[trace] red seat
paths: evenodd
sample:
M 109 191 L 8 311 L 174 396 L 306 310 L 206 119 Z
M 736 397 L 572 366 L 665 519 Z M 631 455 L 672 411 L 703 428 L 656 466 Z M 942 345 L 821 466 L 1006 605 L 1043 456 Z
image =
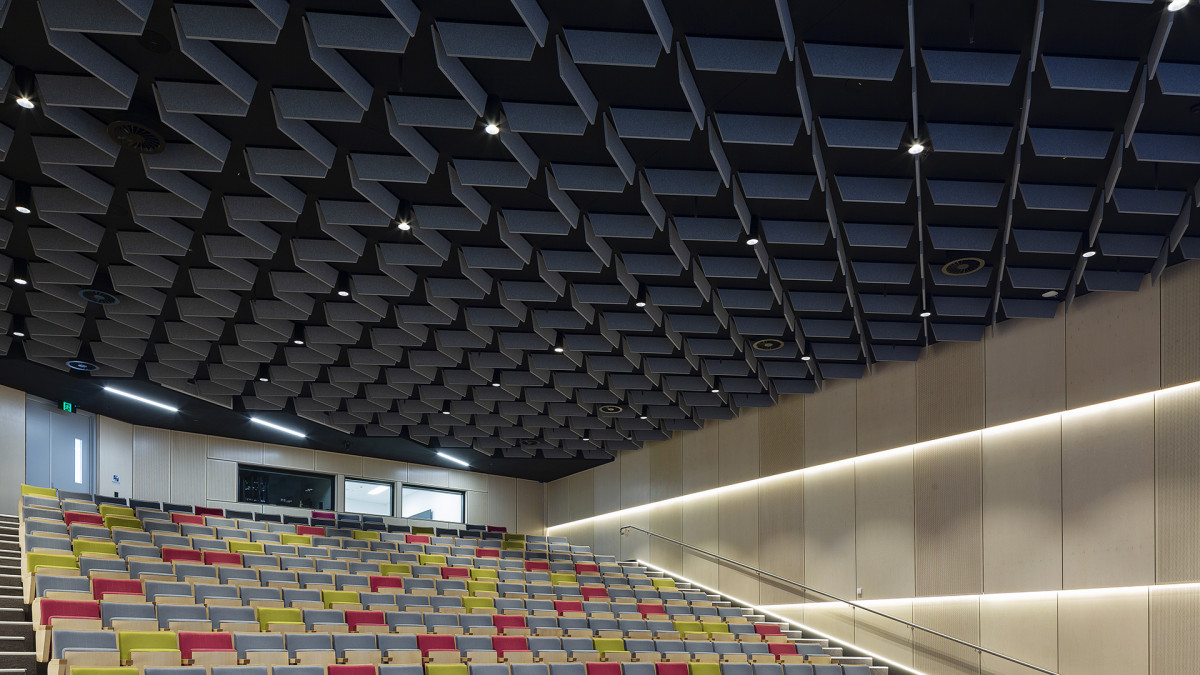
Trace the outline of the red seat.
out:
M 198 515 L 176 512 L 171 512 L 171 521 L 176 524 L 183 524 L 204 525 L 204 517 Z
M 389 576 L 369 576 L 369 583 L 371 592 L 376 593 L 382 588 L 394 588 L 403 589 L 403 580 L 401 577 Z
M 492 532 L 507 533 L 508 531 L 506 526 L 487 526 L 487 531 Z
M 384 612 L 380 611 L 368 611 L 350 610 L 345 612 L 345 620 L 348 625 L 351 632 L 357 632 L 360 625 L 383 626 L 387 625 Z
M 522 636 L 496 636 L 492 637 L 492 649 L 497 652 L 499 657 L 503 658 L 506 652 L 528 652 L 529 650 L 526 638 Z
M 209 632 L 178 632 L 178 642 L 182 659 L 189 660 L 193 658 L 193 652 L 234 652 L 231 633 Z
M 328 675 L 376 675 L 377 671 L 376 666 L 368 664 L 351 665 L 343 664 L 341 665 L 329 665 L 327 668 Z
M 203 553 L 197 550 L 168 547 L 161 548 L 161 557 L 164 562 L 173 562 L 177 561 L 203 563 Z
M 40 614 L 39 623 L 44 626 L 50 625 L 52 618 L 69 618 L 100 619 L 100 610 L 99 603 L 94 601 L 66 600 L 42 598 L 38 604 Z
M 224 517 L 224 513 L 223 509 L 199 506 L 194 506 L 194 512 L 196 515 L 205 516 Z
M 425 634 L 416 636 L 418 647 L 422 653 L 422 656 L 428 656 L 430 651 L 458 651 L 455 642 L 454 635 L 443 635 Z
M 762 624 L 756 623 L 754 626 L 756 633 L 761 636 L 774 635 L 781 635 L 783 634 L 779 626 L 775 624 Z
M 606 587 L 600 586 L 582 586 L 580 590 L 585 602 L 594 598 L 608 598 Z
M 798 653 L 795 643 L 779 642 L 766 643 L 770 653 L 777 656 L 782 655 L 794 655 Z
M 520 615 L 507 615 L 496 614 L 492 615 L 492 624 L 503 633 L 506 628 L 527 628 L 525 617 Z
M 665 606 L 661 604 L 649 603 L 637 603 L 637 609 L 644 617 L 651 614 L 661 615 L 666 614 Z
M 476 557 L 483 558 L 500 558 L 500 549 L 486 548 L 477 548 L 475 553 Z
M 561 615 L 565 612 L 584 612 L 581 601 L 554 600 L 554 609 Z
M 587 675 L 622 675 L 622 672 L 620 663 L 601 662 L 588 662 L 586 665 L 586 671 Z
M 464 567 L 441 567 L 441 575 L 443 579 L 462 578 L 470 578 L 470 568 Z
M 411 544 L 431 544 L 431 538 L 427 535 L 405 534 L 405 542 Z
M 320 526 L 314 526 L 296 525 L 296 533 L 302 535 L 308 535 L 325 536 L 325 528 Z
M 525 571 L 542 571 L 549 572 L 549 565 L 548 561 L 538 560 L 525 560 Z
M 92 584 L 93 596 L 95 600 L 102 600 L 106 594 L 124 594 L 135 595 L 144 594 L 141 580 L 96 578 L 92 580 Z
M 661 663 L 655 663 L 656 675 L 689 675 L 688 664 L 679 662 L 665 662 Z
M 242 566 L 242 554 L 227 552 L 207 550 L 203 552 L 203 563 L 209 565 L 216 565 L 221 564 Z
M 98 513 L 92 513 L 68 511 L 63 514 L 63 520 L 68 527 L 74 524 L 78 523 L 82 524 L 103 525 L 103 517 Z
M 336 520 L 336 513 L 332 512 L 316 511 L 311 511 L 311 517 L 320 519 L 329 520 Z
M 575 563 L 575 570 L 576 574 L 598 574 L 599 570 L 598 565 L 594 563 Z

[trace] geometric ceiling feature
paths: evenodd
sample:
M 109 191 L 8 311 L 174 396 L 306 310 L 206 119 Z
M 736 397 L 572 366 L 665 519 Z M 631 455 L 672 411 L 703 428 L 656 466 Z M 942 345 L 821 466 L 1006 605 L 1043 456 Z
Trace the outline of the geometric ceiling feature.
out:
M 486 470 L 549 476 L 656 440 L 823 386 L 826 379 L 863 377 L 880 361 L 914 361 L 930 342 L 978 340 L 996 321 L 1054 316 L 1082 293 L 1130 291 L 1171 264 L 1200 256 L 1199 221 L 1200 9 L 1193 3 L 1172 14 L 1162 2 L 1045 3 L 1040 0 L 979 0 L 971 12 L 949 12 L 939 3 L 665 3 L 433 2 L 426 0 L 279 0 L 221 5 L 199 0 L 103 3 L 104 10 L 48 0 L 0 1 L 0 283 L 0 376 L 24 381 L 114 382 L 197 401 L 234 418 L 252 413 L 305 429 L 328 445 L 370 441 L 382 457 L 390 447 L 475 450 Z M 76 359 L 98 365 L 94 372 L 70 371 Z

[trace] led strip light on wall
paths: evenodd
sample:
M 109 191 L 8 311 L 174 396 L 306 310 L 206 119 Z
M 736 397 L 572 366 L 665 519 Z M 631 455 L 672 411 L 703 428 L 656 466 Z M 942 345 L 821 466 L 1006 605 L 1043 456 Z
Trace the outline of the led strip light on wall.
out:
M 548 534 L 560 529 L 573 527 L 596 521 L 635 515 L 661 507 L 688 502 L 765 484 L 772 481 L 781 480 L 898 456 L 955 440 L 982 434 L 1009 431 L 1057 420 L 1061 421 L 1076 416 L 1095 413 L 1154 400 L 1157 396 L 1175 394 L 1200 387 L 1200 380 L 1162 389 L 1016 421 L 874 452 L 741 482 L 686 494 L 667 499 L 626 508 L 573 521 L 549 526 L 545 529 Z

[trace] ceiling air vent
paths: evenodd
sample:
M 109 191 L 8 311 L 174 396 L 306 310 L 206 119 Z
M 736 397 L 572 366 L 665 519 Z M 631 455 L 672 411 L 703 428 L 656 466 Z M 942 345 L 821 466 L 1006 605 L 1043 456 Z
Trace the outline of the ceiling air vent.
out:
M 942 272 L 949 276 L 962 276 L 971 274 L 982 269 L 985 263 L 982 259 L 974 257 L 964 257 L 945 263 L 942 268 Z
M 77 359 L 77 360 L 66 361 L 66 364 L 70 369 L 85 372 L 92 372 L 99 369 L 99 365 L 86 361 Z
M 156 154 L 162 152 L 165 148 L 165 142 L 161 133 L 148 124 L 133 120 L 117 120 L 108 125 L 108 133 L 111 139 L 124 148 L 132 150 L 142 154 Z
M 108 306 L 119 304 L 120 300 L 114 295 L 106 291 L 95 289 L 83 289 L 78 292 L 78 296 L 93 304 Z
M 777 338 L 764 338 L 756 341 L 752 343 L 752 347 L 757 351 L 775 351 L 780 349 L 784 346 L 784 342 Z
M 603 405 L 599 407 L 599 412 L 603 414 L 611 415 L 621 413 L 623 410 L 623 406 L 610 404 L 608 405 Z

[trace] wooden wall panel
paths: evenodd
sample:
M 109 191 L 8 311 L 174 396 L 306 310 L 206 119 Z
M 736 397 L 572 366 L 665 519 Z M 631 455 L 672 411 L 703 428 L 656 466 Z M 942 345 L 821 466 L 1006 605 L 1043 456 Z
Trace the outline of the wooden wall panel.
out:
M 468 491 L 465 494 L 465 509 L 467 522 L 474 524 L 488 524 L 488 496 L 486 492 Z
M 720 485 L 728 485 L 755 479 L 759 476 L 759 423 L 758 418 L 759 408 L 742 408 L 739 416 L 730 420 L 724 420 L 714 423 L 718 430 L 718 481 Z
M 795 476 L 762 482 L 759 488 L 759 568 L 791 580 L 803 582 L 805 577 L 804 562 L 804 480 L 802 476 Z M 762 604 L 776 605 L 802 601 L 802 594 L 793 586 L 765 579 L 760 582 L 759 597 Z
M 855 547 L 857 563 L 857 586 L 862 589 L 862 598 L 905 598 L 914 596 L 915 587 L 913 455 L 912 451 L 857 463 L 855 471 Z
M 594 501 L 593 514 L 598 515 L 614 512 L 621 508 L 621 459 L 619 455 L 614 461 L 592 468 L 594 491 Z M 593 551 L 598 554 L 620 556 L 621 547 L 618 518 L 604 518 L 593 522 Z
M 316 471 L 335 474 L 341 474 L 353 477 L 363 477 L 363 457 L 354 455 L 322 451 L 314 451 L 314 465 Z
M 984 348 L 982 342 L 946 342 L 933 345 L 923 351 L 916 367 L 917 373 L 916 429 L 918 441 L 940 438 L 980 428 L 984 425 Z
M 237 502 L 237 463 L 225 460 L 206 459 L 206 501 L 214 501 Z
M 544 484 L 533 481 L 519 480 L 514 480 L 516 508 L 516 532 L 540 535 L 544 533 L 545 525 L 545 495 Z
M 874 365 L 870 375 L 857 382 L 857 453 L 862 454 L 912 444 L 916 439 L 916 364 L 912 362 L 882 362 Z
M 803 502 L 804 516 L 804 571 L 806 584 L 844 598 L 854 597 L 856 589 L 854 466 L 842 465 L 806 474 L 804 478 Z
M 1151 284 L 1148 276 L 1137 293 L 1090 293 L 1076 299 L 1066 317 L 1067 356 L 1067 407 L 1072 408 L 1158 389 L 1160 384 L 1159 293 L 1160 286 Z
M 622 451 L 620 455 L 621 485 L 621 508 L 644 505 L 650 502 L 650 468 L 651 448 L 644 447 L 639 449 Z M 650 553 L 649 536 L 632 530 L 621 537 L 621 549 L 620 554 L 623 559 L 648 559 Z M 621 517 L 622 524 L 632 525 L 650 530 L 649 513 L 645 509 L 635 513 Z
M 853 612 L 854 620 L 854 644 L 864 649 L 907 667 L 912 667 L 914 654 L 911 629 L 897 622 L 886 619 L 856 608 Z M 913 601 L 909 599 L 882 601 L 867 601 L 860 603 L 875 610 L 906 621 L 913 621 Z
M 682 523 L 680 540 L 691 545 L 709 551 L 717 551 L 719 544 L 718 524 L 719 520 L 718 499 L 712 495 L 687 501 L 681 505 Z M 681 552 L 683 576 L 711 587 L 716 587 L 719 583 L 717 563 L 710 557 L 685 549 Z
M 1063 496 L 1063 588 L 1110 587 L 1154 583 L 1155 563 L 1154 526 L 1154 400 L 1143 398 L 1127 403 L 1104 406 L 1097 410 L 1070 413 L 1063 418 L 1062 492 Z
M 1057 416 L 1012 427 L 984 430 L 982 437 L 984 585 L 988 593 L 1058 589 L 1062 587 L 1062 554 L 1061 425 Z
M 171 431 L 138 426 L 133 428 L 133 476 L 132 487 L 127 487 L 135 498 L 158 501 L 171 501 L 171 435 Z
M 375 458 L 363 457 L 362 476 L 369 478 L 392 481 L 401 483 L 407 481 L 408 475 L 408 463 Z M 483 488 L 486 489 L 486 481 Z
M 278 467 L 311 471 L 315 471 L 315 452 L 309 449 L 269 444 L 263 444 L 263 465 L 271 467 Z
M 1059 597 L 1059 671 L 1065 675 L 1141 675 L 1149 672 L 1149 611 L 1148 592 L 1142 588 L 1138 590 L 1101 595 L 1065 593 Z
M 857 380 L 825 380 L 820 393 L 807 399 L 804 406 L 804 452 L 807 465 L 812 466 L 854 456 L 857 448 L 856 433 L 857 403 L 856 396 Z
M 226 438 L 215 436 L 209 436 L 207 452 L 209 458 L 227 460 L 243 463 L 257 465 L 263 465 L 263 443 Z
M 594 516 L 594 470 L 590 469 L 567 477 L 569 488 L 569 499 L 568 508 L 570 516 L 569 520 L 573 521 Z M 593 526 L 590 522 L 582 526 L 572 529 L 572 544 L 592 546 L 593 540 Z
M 95 493 L 109 495 L 115 492 L 128 497 L 132 490 L 134 474 L 133 465 L 133 425 L 103 416 L 97 415 L 97 420 Z M 114 484 L 113 475 L 119 476 L 119 482 Z
M 647 445 L 650 455 L 650 483 L 649 488 L 650 500 L 654 502 L 672 498 L 683 494 L 682 467 L 682 433 L 675 433 L 671 439 Z
M 681 434 L 682 488 L 684 494 L 705 490 L 718 486 L 718 467 L 719 427 L 717 422 L 710 422 L 700 429 Z
M 1156 582 L 1168 583 L 1200 580 L 1200 506 L 1200 432 L 1200 388 L 1189 388 L 1158 394 L 1155 403 L 1155 498 Z
M 1025 321 L 1004 321 L 997 324 L 983 342 L 985 354 L 985 421 L 990 426 L 1025 419 L 1064 409 L 1066 405 L 1066 320 L 1064 311 L 1060 304 L 1058 315 L 1052 319 Z
M 1161 299 L 1160 315 L 1161 385 L 1165 387 L 1200 380 L 1200 314 L 1195 309 L 1200 306 L 1200 265 L 1193 260 L 1165 269 L 1160 279 Z
M 934 596 L 982 592 L 982 500 L 980 434 L 969 434 L 917 446 L 914 464 L 916 555 L 916 592 L 918 596 Z
M 679 541 L 683 541 L 683 511 L 685 507 L 680 502 L 651 509 L 648 517 L 650 530 Z M 649 546 L 650 556 L 648 560 L 654 564 L 665 569 L 682 573 L 683 567 L 683 556 L 681 547 L 657 538 L 651 538 Z
M 171 501 L 184 504 L 203 504 L 207 498 L 206 486 L 198 477 L 206 475 L 206 463 L 207 441 L 204 435 L 179 432 L 171 432 L 171 475 L 170 479 Z
M 509 532 L 517 532 L 516 503 L 516 480 L 508 477 L 489 475 L 487 480 L 488 496 L 488 515 L 487 524 L 507 527 Z
M 487 490 L 487 474 L 469 471 L 463 471 L 447 469 L 447 485 L 450 489 L 483 491 Z
M 978 598 L 973 596 L 962 598 L 952 598 L 932 600 L 917 600 L 913 605 L 913 622 L 959 639 L 978 644 L 980 632 Z M 916 669 L 930 675 L 956 675 L 979 672 L 981 663 L 980 654 L 974 650 L 960 645 L 941 637 L 918 631 L 914 636 L 914 664 Z
M 759 410 L 759 476 L 773 475 L 804 467 L 804 403 L 807 397 L 799 395 L 782 396 L 775 405 Z
M 715 551 L 720 555 L 753 567 L 760 567 L 759 508 L 759 489 L 757 485 L 731 489 L 718 495 L 718 517 L 717 521 L 718 545 Z M 740 567 L 722 563 L 719 567 L 717 588 L 748 603 L 759 603 L 759 581 L 757 575 Z
M 414 464 L 410 464 L 408 481 L 414 484 L 433 487 L 449 488 L 449 470 L 444 468 Z
M 993 650 L 1053 671 L 1058 669 L 1058 599 L 1053 595 L 1036 595 L 982 597 L 979 603 L 980 645 Z M 984 653 L 982 657 L 983 672 L 988 675 L 1030 675 L 1031 670 Z
M 570 521 L 569 478 L 565 478 L 546 483 L 546 523 L 551 526 L 560 524 Z
M 19 513 L 20 499 L 20 483 L 24 481 L 26 444 L 25 393 L 16 389 L 0 386 L 0 429 L 5 430 L 5 442 L 1 445 L 0 456 L 10 477 L 20 476 L 22 480 L 8 480 L 0 481 L 0 513 L 13 514 Z M 105 483 L 97 483 L 97 491 Z
M 1200 589 L 1193 585 L 1180 586 L 1162 586 L 1151 588 L 1149 598 L 1149 646 L 1150 672 L 1154 675 L 1195 675 L 1200 663 L 1200 642 L 1195 637 L 1200 634 Z

